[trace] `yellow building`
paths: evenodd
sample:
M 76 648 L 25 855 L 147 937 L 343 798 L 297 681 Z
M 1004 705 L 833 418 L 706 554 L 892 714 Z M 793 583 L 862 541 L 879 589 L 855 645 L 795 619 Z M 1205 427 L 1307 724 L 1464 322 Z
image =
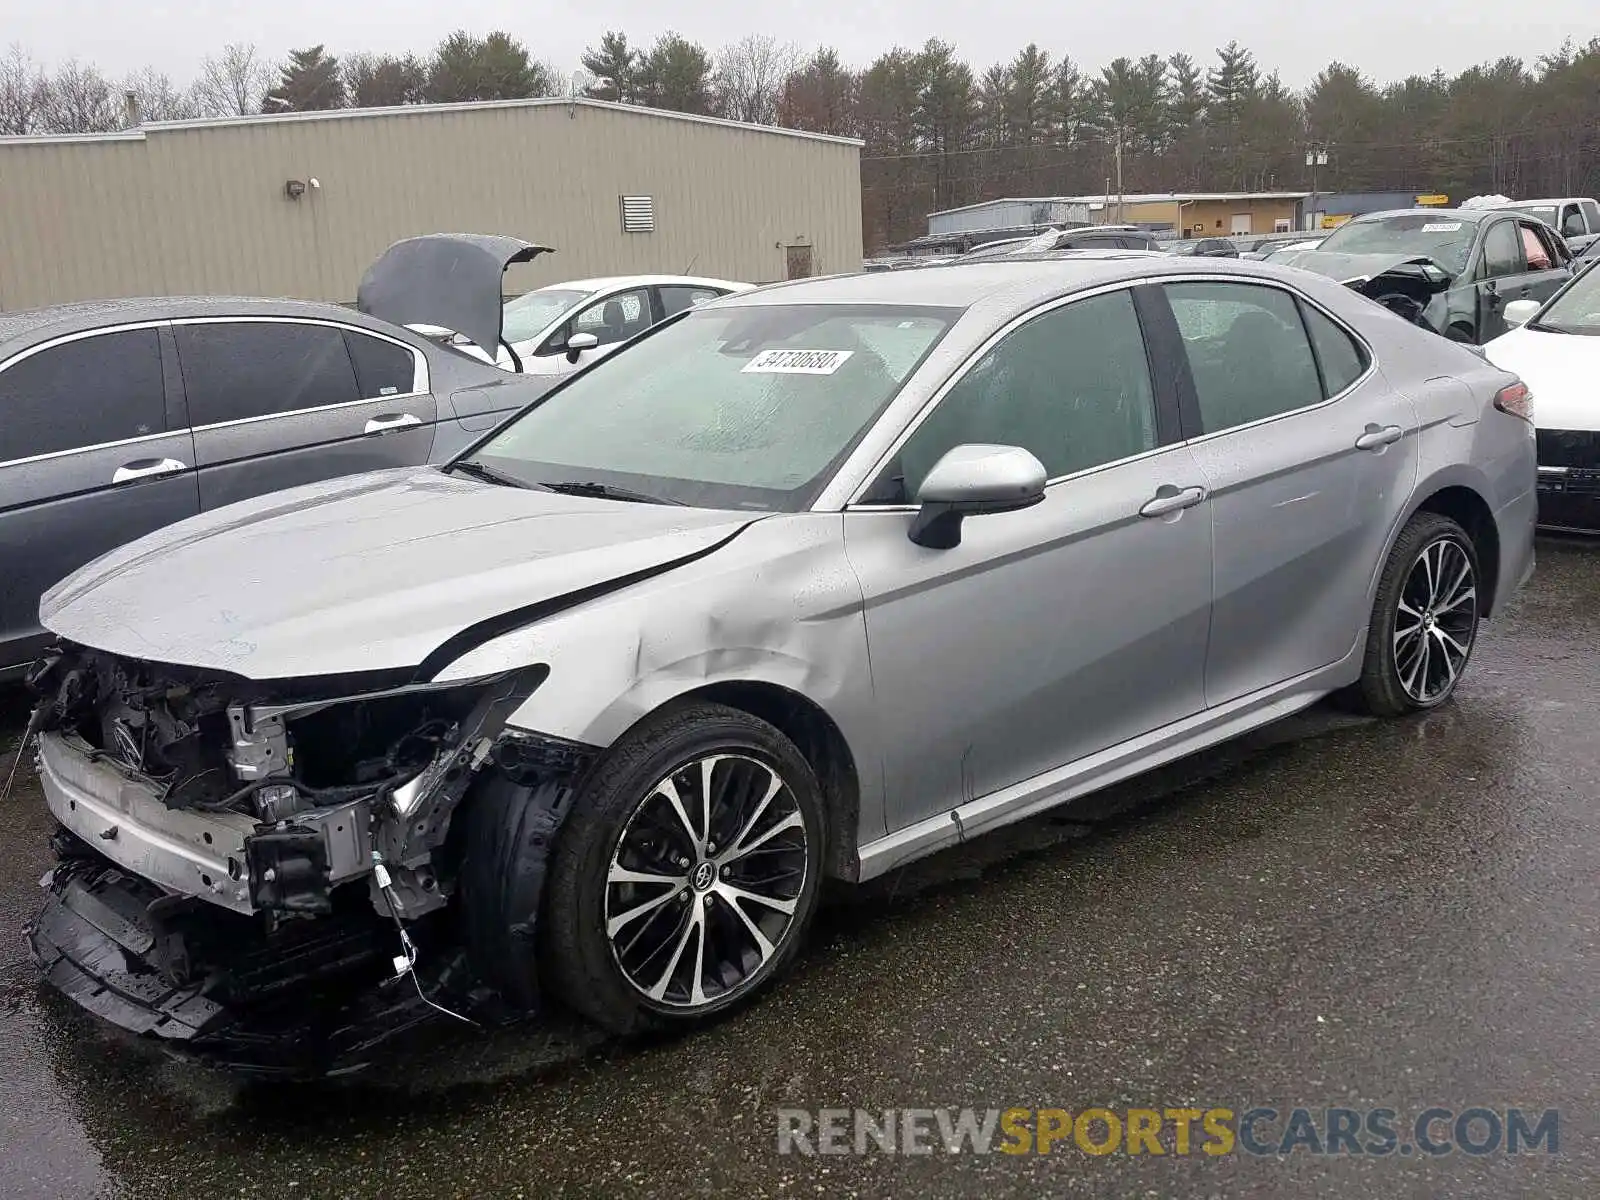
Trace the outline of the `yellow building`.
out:
M 1280 192 L 1242 193 L 1176 193 L 1097 197 L 1091 202 L 1091 219 L 1097 223 L 1126 224 L 1170 228 L 1185 237 L 1223 237 L 1293 231 L 1300 219 L 1300 207 L 1309 194 Z

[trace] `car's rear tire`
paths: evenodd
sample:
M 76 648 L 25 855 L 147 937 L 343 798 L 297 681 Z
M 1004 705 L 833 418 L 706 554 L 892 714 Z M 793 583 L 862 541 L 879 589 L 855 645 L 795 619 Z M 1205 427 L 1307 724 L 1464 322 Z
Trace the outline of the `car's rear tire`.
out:
M 751 715 L 722 705 L 695 702 L 668 710 L 623 737 L 587 777 L 556 843 L 540 930 L 540 952 L 545 976 L 564 1003 L 609 1031 L 627 1034 L 654 1027 L 692 1024 L 725 1012 L 755 995 L 791 963 L 811 919 L 820 889 L 827 816 L 820 786 L 804 756 L 777 728 Z
M 1360 706 L 1375 716 L 1395 716 L 1436 707 L 1450 699 L 1471 655 L 1478 627 L 1480 574 L 1476 547 L 1458 523 L 1436 512 L 1419 512 L 1411 518 L 1397 539 L 1380 576 L 1368 629 L 1361 677 L 1350 693 Z

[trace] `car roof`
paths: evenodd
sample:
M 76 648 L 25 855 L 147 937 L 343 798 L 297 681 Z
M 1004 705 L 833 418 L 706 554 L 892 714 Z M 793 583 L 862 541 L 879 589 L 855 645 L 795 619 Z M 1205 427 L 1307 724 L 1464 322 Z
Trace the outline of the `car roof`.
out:
M 1033 255 L 948 263 L 938 270 L 860 273 L 777 283 L 710 303 L 704 309 L 795 304 L 880 305 L 964 309 L 998 324 L 1051 299 L 1104 285 L 1163 275 L 1194 275 L 1196 264 L 1163 253 L 1131 250 L 1066 250 Z M 1253 262 L 1219 259 L 1206 262 L 1205 273 L 1231 273 L 1283 281 L 1283 269 Z
M 394 324 L 365 315 L 352 307 L 317 301 L 252 297 L 206 297 L 182 296 L 129 298 L 73 303 L 0 314 L 0 360 L 41 341 L 107 326 L 146 321 L 174 320 L 197 317 L 274 316 L 332 320 L 394 336 L 403 332 Z
M 643 274 L 622 276 L 599 277 L 551 283 L 534 290 L 583 290 L 593 292 L 631 286 L 696 285 L 735 288 L 742 288 L 750 286 L 739 282 L 707 277 L 661 274 Z
M 1428 216 L 1443 220 L 1462 221 L 1476 223 L 1495 213 L 1505 211 L 1501 208 L 1484 208 L 1472 209 L 1410 208 L 1380 211 L 1360 215 L 1351 219 L 1347 224 L 1362 223 L 1404 216 Z M 1330 234 L 1337 230 L 1329 230 Z

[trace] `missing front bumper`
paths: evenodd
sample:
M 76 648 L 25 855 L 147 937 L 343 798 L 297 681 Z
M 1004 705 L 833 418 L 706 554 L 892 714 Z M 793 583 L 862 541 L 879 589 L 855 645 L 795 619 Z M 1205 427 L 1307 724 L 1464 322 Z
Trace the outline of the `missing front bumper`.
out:
M 27 932 L 31 949 L 48 982 L 75 1004 L 124 1032 L 148 1038 L 170 1051 L 251 1075 L 304 1078 L 346 1073 L 362 1068 L 379 1045 L 435 1019 L 409 980 L 394 980 L 386 969 L 394 949 L 393 930 L 359 907 L 328 918 L 292 922 L 269 934 L 262 921 L 168 892 L 132 876 L 65 832 L 56 836 L 61 861 L 44 879 L 46 902 Z

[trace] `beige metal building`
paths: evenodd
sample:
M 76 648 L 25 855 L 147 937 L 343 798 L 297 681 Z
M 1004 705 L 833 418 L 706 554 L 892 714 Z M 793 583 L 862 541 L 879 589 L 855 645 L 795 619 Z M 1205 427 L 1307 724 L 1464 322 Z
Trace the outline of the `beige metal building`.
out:
M 860 269 L 862 250 L 860 142 L 580 99 L 561 99 L 327 112 L 152 124 L 120 134 L 0 139 L 0 310 L 125 295 L 244 294 L 350 301 L 366 265 L 396 239 L 430 231 L 515 234 L 558 249 L 509 275 L 508 292 L 559 279 L 651 272 L 689 273 L 761 283 L 801 275 Z

